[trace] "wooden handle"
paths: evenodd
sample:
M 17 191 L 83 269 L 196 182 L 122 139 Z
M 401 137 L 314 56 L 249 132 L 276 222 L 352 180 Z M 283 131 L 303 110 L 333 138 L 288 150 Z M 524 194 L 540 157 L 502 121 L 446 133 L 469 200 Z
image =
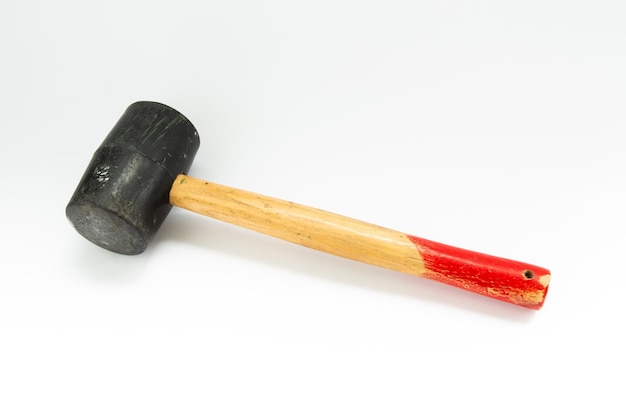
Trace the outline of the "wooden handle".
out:
M 196 179 L 185 175 L 178 175 L 170 192 L 171 204 L 194 212 L 308 247 L 332 254 L 394 270 L 435 280 L 507 302 L 534 309 L 540 309 L 544 302 L 550 279 L 550 272 L 545 268 L 452 247 L 332 213 L 298 204 Z

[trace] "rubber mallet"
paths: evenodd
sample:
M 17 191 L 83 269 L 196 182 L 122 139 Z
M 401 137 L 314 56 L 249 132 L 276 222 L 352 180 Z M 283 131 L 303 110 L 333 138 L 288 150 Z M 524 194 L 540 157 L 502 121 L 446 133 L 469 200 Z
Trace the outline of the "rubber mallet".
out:
M 139 254 L 143 251 L 169 212 L 172 205 L 331 254 L 435 280 L 497 299 L 533 309 L 540 309 L 544 302 L 550 281 L 550 272 L 544 268 L 449 246 L 317 209 L 185 176 L 200 145 L 198 133 L 190 121 L 179 112 L 165 105 L 152 102 L 136 102 L 129 107 L 95 153 L 66 209 L 67 217 L 81 235 L 103 248 L 122 254 Z

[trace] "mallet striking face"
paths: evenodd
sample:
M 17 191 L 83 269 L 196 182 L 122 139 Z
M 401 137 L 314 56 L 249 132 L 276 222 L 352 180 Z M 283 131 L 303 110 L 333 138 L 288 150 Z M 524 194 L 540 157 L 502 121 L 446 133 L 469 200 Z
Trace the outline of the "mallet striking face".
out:
M 550 272 L 545 268 L 457 248 L 313 208 L 193 178 L 186 175 L 200 144 L 197 131 L 188 119 L 170 107 L 155 102 L 137 102 L 129 107 L 95 153 L 66 209 L 67 216 L 78 232 L 94 243 L 106 249 L 123 254 L 139 254 L 143 251 L 169 212 L 172 205 L 318 250 L 386 268 L 435 280 L 487 296 L 536 310 L 543 306 L 550 280 Z

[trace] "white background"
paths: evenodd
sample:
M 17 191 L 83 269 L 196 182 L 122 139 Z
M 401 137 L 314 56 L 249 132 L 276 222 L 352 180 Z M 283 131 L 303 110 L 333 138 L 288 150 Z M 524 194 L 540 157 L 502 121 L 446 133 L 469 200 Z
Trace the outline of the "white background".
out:
M 626 3 L 620 0 L 442 1 L 156 1 L 112 0 L 96 2 L 5 0 L 0 4 L 0 170 L 2 181 L 0 303 L 0 416 L 130 416 L 181 415 L 247 416 L 564 415 L 624 415 L 624 323 L 625 263 Z M 93 152 L 128 105 L 137 100 L 158 100 L 179 109 L 197 126 L 202 142 L 191 175 L 332 211 L 449 244 L 544 266 L 552 270 L 552 285 L 543 311 L 535 312 L 413 277 L 326 255 L 174 209 L 147 252 L 134 258 L 109 253 L 80 238 L 65 219 L 64 208 Z

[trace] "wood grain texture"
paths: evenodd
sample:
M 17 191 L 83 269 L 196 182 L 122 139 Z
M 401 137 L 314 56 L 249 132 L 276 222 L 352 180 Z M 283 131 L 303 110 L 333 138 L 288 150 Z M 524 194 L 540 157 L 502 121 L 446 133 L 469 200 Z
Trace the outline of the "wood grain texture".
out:
M 204 181 L 181 175 L 176 180 L 170 192 L 170 203 L 197 213 L 314 249 L 351 259 L 415 275 L 421 275 L 425 272 L 423 262 L 413 243 L 403 233 L 291 202 Z
M 194 212 L 317 250 L 397 271 L 435 280 L 503 301 L 538 310 L 543 304 L 551 276 L 548 270 L 528 264 L 473 252 L 430 241 L 389 229 L 310 207 L 197 179 L 184 175 L 178 175 L 170 192 L 171 204 Z

